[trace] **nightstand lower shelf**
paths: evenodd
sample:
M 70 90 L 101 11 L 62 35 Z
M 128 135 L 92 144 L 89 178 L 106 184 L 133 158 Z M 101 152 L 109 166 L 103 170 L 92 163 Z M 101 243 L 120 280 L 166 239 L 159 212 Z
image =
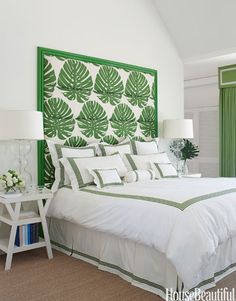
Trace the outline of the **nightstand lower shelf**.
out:
M 2 197 L 0 197 L 0 203 L 6 208 L 6 213 L 1 212 L 0 217 L 0 221 L 10 226 L 9 238 L 0 238 L 0 250 L 7 254 L 6 259 L 5 266 L 5 270 L 9 270 L 11 267 L 13 254 L 30 250 L 43 247 L 46 247 L 47 253 L 49 259 L 53 258 L 49 235 L 48 230 L 46 219 L 46 213 L 53 195 L 51 192 L 47 191 L 45 193 L 27 194 L 17 198 L 13 199 L 5 199 Z M 44 240 L 39 238 L 39 242 L 31 244 L 20 246 L 19 247 L 15 245 L 16 236 L 17 232 L 17 227 L 24 225 L 35 224 L 37 223 L 41 223 L 44 236 Z M 37 212 L 39 213 L 31 212 L 29 213 L 21 211 L 21 205 L 25 202 L 35 202 L 37 206 Z
M 46 242 L 42 239 L 40 237 L 39 242 L 31 244 L 18 247 L 19 246 L 14 246 L 13 251 L 13 253 L 17 253 L 34 249 L 44 247 L 46 246 Z M 3 252 L 7 253 L 8 250 L 9 240 L 8 238 L 4 239 L 0 239 L 0 248 Z

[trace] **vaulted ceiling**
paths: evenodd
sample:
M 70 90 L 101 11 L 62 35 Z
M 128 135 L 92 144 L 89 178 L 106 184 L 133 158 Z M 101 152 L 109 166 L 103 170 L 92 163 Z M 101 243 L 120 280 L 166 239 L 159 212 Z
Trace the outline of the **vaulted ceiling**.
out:
M 155 0 L 157 8 L 162 19 L 174 41 L 182 59 L 185 61 L 193 60 L 202 57 L 204 58 L 209 57 L 236 52 L 236 0 Z

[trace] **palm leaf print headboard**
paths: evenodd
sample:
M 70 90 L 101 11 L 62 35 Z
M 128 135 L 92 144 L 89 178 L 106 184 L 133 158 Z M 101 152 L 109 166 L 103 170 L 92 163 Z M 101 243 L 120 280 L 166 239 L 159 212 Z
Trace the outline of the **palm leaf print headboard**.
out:
M 157 71 L 152 69 L 75 54 L 39 47 L 38 52 L 38 110 L 43 112 L 44 118 L 44 127 L 45 139 L 49 139 L 59 143 L 74 146 L 84 146 L 92 142 L 101 141 L 116 144 L 121 138 L 126 137 L 141 140 L 148 140 L 152 137 L 157 137 Z M 54 179 L 54 170 L 48 150 L 45 142 L 41 140 L 38 144 L 38 176 L 39 184 L 45 184 L 50 186 Z

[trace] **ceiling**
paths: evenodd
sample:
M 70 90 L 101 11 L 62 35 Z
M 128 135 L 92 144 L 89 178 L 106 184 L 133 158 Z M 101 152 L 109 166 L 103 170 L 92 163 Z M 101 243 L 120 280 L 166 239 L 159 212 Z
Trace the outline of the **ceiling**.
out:
M 236 0 L 155 0 L 156 5 L 160 15 L 170 34 L 184 62 L 187 62 L 225 54 L 236 52 L 236 19 L 235 15 L 236 9 Z

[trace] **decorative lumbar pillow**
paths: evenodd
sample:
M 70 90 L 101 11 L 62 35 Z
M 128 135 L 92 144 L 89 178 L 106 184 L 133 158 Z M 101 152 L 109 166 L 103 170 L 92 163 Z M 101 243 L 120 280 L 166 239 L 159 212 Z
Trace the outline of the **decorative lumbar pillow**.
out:
M 129 183 L 143 181 L 147 181 L 154 180 L 155 178 L 155 174 L 153 170 L 149 169 L 147 170 L 138 170 L 130 171 L 125 175 L 124 180 L 125 182 Z
M 161 163 L 151 162 L 151 166 L 153 170 L 155 173 L 156 178 L 174 178 L 178 177 L 177 174 L 177 172 L 173 165 L 170 163 Z
M 115 169 L 91 169 L 89 170 L 90 174 L 94 177 L 94 182 L 98 188 L 102 188 L 115 185 L 115 186 L 120 185 L 124 185 L 117 171 L 117 169 L 113 168 Z
M 131 139 L 131 143 L 133 154 L 141 155 L 154 154 L 158 153 L 158 138 L 156 138 L 151 141 L 143 142 L 132 140 Z
M 118 153 L 113 155 L 104 157 L 78 158 L 63 158 L 59 160 L 63 164 L 71 182 L 72 189 L 76 191 L 77 190 L 83 187 L 90 185 L 94 183 L 93 176 L 89 172 L 89 170 L 98 169 L 116 169 L 120 177 L 124 177 L 127 172 L 127 169 L 120 155 Z
M 99 147 L 101 151 L 103 157 L 104 156 L 111 155 L 115 153 L 119 153 L 122 156 L 127 153 L 130 154 L 132 153 L 131 146 L 130 142 L 128 141 L 129 142 L 122 143 L 115 145 L 111 145 L 99 144 Z
M 150 161 L 154 162 L 163 163 L 170 163 L 170 161 L 166 153 L 164 152 L 162 152 L 160 153 L 148 155 L 139 155 L 125 154 L 123 159 L 129 171 L 130 170 L 147 170 L 151 168 L 150 163 Z
M 52 158 L 52 162 L 55 168 L 55 180 L 52 187 L 52 191 L 54 192 L 59 188 L 63 186 L 71 184 L 68 175 L 65 173 L 63 165 L 61 164 L 59 160 L 64 157 L 95 157 L 96 155 L 96 148 L 93 146 L 77 147 L 73 147 L 57 144 L 51 141 L 47 141 L 48 147 Z

